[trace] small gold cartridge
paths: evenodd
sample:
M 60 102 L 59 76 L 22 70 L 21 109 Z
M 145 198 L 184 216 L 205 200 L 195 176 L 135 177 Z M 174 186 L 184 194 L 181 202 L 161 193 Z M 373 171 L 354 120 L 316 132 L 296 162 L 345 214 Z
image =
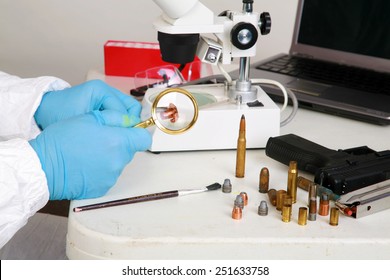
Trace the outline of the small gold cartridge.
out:
M 269 172 L 268 168 L 264 167 L 263 167 L 260 172 L 259 179 L 259 192 L 262 193 L 267 193 L 269 189 Z
M 339 211 L 337 207 L 332 207 L 330 211 L 330 220 L 329 224 L 333 226 L 337 226 L 338 225 L 339 215 Z
M 307 223 L 307 217 L 308 209 L 305 207 L 301 207 L 299 208 L 298 219 L 298 224 L 301 225 L 306 225 Z
M 292 205 L 284 204 L 282 208 L 282 221 L 287 223 L 291 221 L 292 209 Z

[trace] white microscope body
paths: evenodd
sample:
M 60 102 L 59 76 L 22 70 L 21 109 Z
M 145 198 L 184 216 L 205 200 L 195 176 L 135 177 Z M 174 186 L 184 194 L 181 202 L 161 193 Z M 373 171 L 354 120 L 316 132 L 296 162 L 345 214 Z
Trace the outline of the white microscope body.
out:
M 193 37 L 199 36 L 199 33 L 215 35 L 216 39 L 202 36 L 196 42 L 196 53 L 202 62 L 213 64 L 230 64 L 235 57 L 240 59 L 239 79 L 229 84 L 184 86 L 183 88 L 192 93 L 199 104 L 199 114 L 197 122 L 191 129 L 179 135 L 169 135 L 153 127 L 153 143 L 150 150 L 155 152 L 168 151 L 208 150 L 231 149 L 237 148 L 237 141 L 240 119 L 243 114 L 246 120 L 246 132 L 247 148 L 264 148 L 269 137 L 280 135 L 280 109 L 259 86 L 253 86 L 249 78 L 250 58 L 256 55 L 256 44 L 259 33 L 266 34 L 270 31 L 270 19 L 268 13 L 260 14 L 253 12 L 253 0 L 243 0 L 243 12 L 226 11 L 221 16 L 214 16 L 214 13 L 197 0 L 153 0 L 164 12 L 154 25 L 159 34 L 160 48 L 164 60 L 175 63 L 182 63 L 177 61 L 172 61 L 172 56 L 191 50 L 181 41 L 181 36 L 190 36 L 189 42 L 193 45 Z M 150 117 L 152 98 L 159 89 L 152 88 L 147 91 L 143 100 L 142 119 Z M 179 50 L 171 50 L 177 46 Z M 176 104 L 179 109 L 181 104 Z M 169 46 L 164 45 L 167 41 Z

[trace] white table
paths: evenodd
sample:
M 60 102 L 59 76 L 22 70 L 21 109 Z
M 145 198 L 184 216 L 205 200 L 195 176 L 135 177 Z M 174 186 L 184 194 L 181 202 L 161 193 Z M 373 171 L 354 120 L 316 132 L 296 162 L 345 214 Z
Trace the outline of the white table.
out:
M 91 200 L 72 201 L 68 227 L 67 244 L 67 256 L 71 259 L 390 259 L 390 209 L 359 219 L 355 219 L 340 215 L 339 226 L 329 226 L 329 216 L 325 217 L 317 215 L 317 221 L 308 221 L 306 226 L 297 225 L 298 207 L 307 205 L 307 193 L 299 189 L 297 203 L 293 205 L 292 221 L 288 223 L 282 222 L 280 213 L 269 202 L 267 195 L 258 192 L 259 172 L 262 167 L 268 167 L 270 174 L 270 188 L 286 189 L 287 175 L 287 167 L 267 157 L 263 149 L 247 151 L 245 178 L 239 179 L 235 177 L 235 151 L 174 152 L 155 154 L 149 152 L 137 153 L 133 160 L 126 168 L 116 184 L 105 197 Z M 366 145 L 375 150 L 389 149 L 390 127 L 378 126 L 320 113 L 299 109 L 295 119 L 289 124 L 281 129 L 281 134 L 293 133 L 332 149 L 347 148 Z M 234 189 L 230 194 L 218 191 L 162 200 L 76 213 L 72 212 L 73 207 L 145 194 L 176 189 L 200 188 L 215 182 L 223 183 L 225 178 L 230 178 Z M 232 220 L 231 213 L 235 196 L 243 191 L 248 192 L 249 204 L 244 208 L 242 220 Z M 101 78 L 125 92 L 132 86 L 127 78 L 108 77 L 93 71 L 88 78 Z M 268 216 L 258 216 L 257 211 L 261 199 L 268 201 L 269 211 Z M 311 175 L 300 172 L 301 175 L 312 179 Z

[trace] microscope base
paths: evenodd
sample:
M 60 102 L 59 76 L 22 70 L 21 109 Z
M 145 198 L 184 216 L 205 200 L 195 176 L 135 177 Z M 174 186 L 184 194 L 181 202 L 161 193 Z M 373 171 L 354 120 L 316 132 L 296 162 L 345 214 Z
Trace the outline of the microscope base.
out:
M 246 122 L 246 148 L 263 148 L 265 147 L 269 137 L 279 136 L 280 130 L 280 109 L 260 87 L 256 86 L 258 99 L 264 106 L 260 107 L 250 107 L 245 104 L 239 105 L 227 101 L 225 90 L 223 86 L 198 85 L 194 86 L 182 87 L 193 94 L 199 105 L 199 112 L 198 119 L 194 126 L 184 133 L 175 135 L 169 135 L 154 127 L 151 130 L 153 137 L 153 143 L 149 150 L 153 152 L 176 151 L 209 150 L 219 150 L 236 149 L 241 116 L 244 115 Z M 149 117 L 153 101 L 148 98 L 162 89 L 149 89 L 146 94 L 143 101 L 143 109 L 141 115 L 142 119 Z M 205 98 L 211 97 L 212 102 L 204 102 Z

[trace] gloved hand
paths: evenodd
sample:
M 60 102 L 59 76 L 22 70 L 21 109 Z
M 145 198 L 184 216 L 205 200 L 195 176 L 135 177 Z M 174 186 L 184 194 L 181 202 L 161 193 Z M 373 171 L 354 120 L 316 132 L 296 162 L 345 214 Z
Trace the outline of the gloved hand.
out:
M 104 195 L 115 183 L 124 168 L 132 159 L 136 152 L 148 149 L 151 144 L 151 136 L 147 130 L 140 128 L 124 128 L 122 124 L 122 114 L 116 111 L 105 110 L 103 111 L 95 111 L 52 124 L 45 129 L 36 139 L 30 140 L 30 144 L 38 155 L 47 178 L 51 200 L 92 198 Z
M 35 113 L 34 117 L 38 125 L 42 130 L 49 126 L 49 125 L 68 118 L 86 113 L 96 110 L 115 110 L 127 116 L 133 123 L 137 123 L 140 121 L 139 116 L 141 109 L 140 103 L 132 97 L 123 93 L 100 80 L 93 80 L 68 88 L 62 90 L 47 92 L 43 97 L 40 105 Z M 125 126 L 132 126 L 128 124 Z

